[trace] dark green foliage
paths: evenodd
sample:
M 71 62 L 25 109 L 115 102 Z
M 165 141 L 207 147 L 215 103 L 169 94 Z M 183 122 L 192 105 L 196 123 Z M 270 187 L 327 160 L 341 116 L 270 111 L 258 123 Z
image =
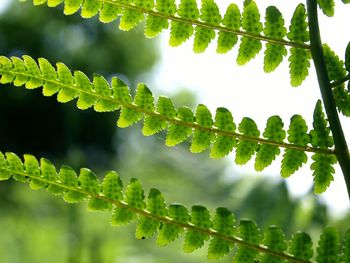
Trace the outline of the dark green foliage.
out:
M 247 240 L 248 243 L 253 244 L 258 244 L 260 241 L 260 231 L 255 223 L 249 220 L 241 220 L 239 224 L 238 230 L 238 234 L 241 239 Z M 243 246 L 239 246 L 237 253 L 234 259 L 234 262 L 240 263 L 253 262 L 255 257 L 258 255 L 257 251 L 247 247 Z
M 347 71 L 350 72 L 350 42 L 349 42 L 346 48 L 345 57 L 345 66 Z
M 312 258 L 313 254 L 312 243 L 312 241 L 309 235 L 305 233 L 301 232 L 296 232 L 292 237 L 291 242 L 288 249 L 291 254 L 304 260 L 308 260 Z
M 333 16 L 334 14 L 334 4 L 335 6 L 334 0 L 317 0 L 319 6 L 322 10 L 325 15 L 329 16 Z
M 350 260 L 350 229 L 345 232 L 342 245 L 342 251 L 341 258 L 342 262 L 349 262 Z
M 274 251 L 283 252 L 287 249 L 287 244 L 285 241 L 285 236 L 283 232 L 280 228 L 275 226 L 271 226 L 264 232 L 264 236 L 263 241 L 264 245 Z M 275 263 L 284 262 L 283 259 L 275 257 L 271 255 L 264 255 L 261 260 L 261 263 Z
M 339 80 L 346 76 L 346 71 L 344 67 L 344 62 L 341 60 L 339 58 L 331 48 L 326 44 L 324 44 L 323 47 L 324 56 L 328 74 L 330 81 Z

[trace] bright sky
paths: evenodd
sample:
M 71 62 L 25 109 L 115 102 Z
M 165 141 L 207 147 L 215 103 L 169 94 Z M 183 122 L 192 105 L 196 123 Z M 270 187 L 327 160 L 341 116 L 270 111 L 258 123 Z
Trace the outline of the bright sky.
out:
M 310 69 L 310 75 L 299 88 L 290 88 L 287 59 L 274 73 L 266 74 L 262 71 L 263 63 L 262 51 L 256 58 L 244 66 L 237 66 L 236 61 L 238 45 L 231 51 L 223 56 L 215 53 L 216 45 L 216 39 L 202 55 L 194 54 L 192 50 L 193 38 L 177 48 L 173 48 L 168 45 L 169 31 L 161 34 L 161 45 L 162 59 L 155 70 L 154 79 L 149 81 L 149 86 L 160 89 L 159 95 L 169 94 L 179 87 L 185 87 L 192 90 L 196 94 L 199 103 L 207 105 L 214 114 L 216 107 L 225 107 L 232 111 L 236 124 L 245 116 L 253 118 L 263 132 L 267 118 L 277 114 L 281 116 L 287 129 L 291 115 L 296 113 L 301 114 L 308 122 L 311 129 L 313 109 L 316 101 L 320 96 L 313 65 Z M 350 38 L 350 31 L 343 29 L 341 25 L 349 24 L 348 14 L 350 13 L 350 5 L 344 5 L 337 1 L 336 6 L 335 18 L 327 18 L 320 13 L 322 40 L 330 45 L 333 50 L 343 59 L 345 48 Z M 335 179 L 331 186 L 321 197 L 330 207 L 334 213 L 349 212 L 350 205 L 340 169 L 338 166 Z M 306 192 L 312 185 L 312 177 L 309 163 L 287 180 L 290 189 L 293 195 L 297 196 Z M 282 13 L 288 27 L 292 12 L 300 1 L 280 1 L 266 0 L 258 6 L 264 7 L 275 5 Z M 247 165 L 240 167 L 234 164 L 234 153 L 227 157 L 232 162 L 232 166 L 228 173 L 234 177 L 239 173 L 255 173 L 252 159 Z M 265 175 L 279 177 L 280 159 L 262 172 Z M 225 13 L 226 7 L 234 0 L 221 0 L 216 2 L 220 3 L 221 15 Z M 345 133 L 349 135 L 350 127 L 349 119 L 343 118 Z M 6 6 L 10 0 L 0 0 L 0 13 Z M 233 1 L 237 4 L 242 6 L 243 1 Z

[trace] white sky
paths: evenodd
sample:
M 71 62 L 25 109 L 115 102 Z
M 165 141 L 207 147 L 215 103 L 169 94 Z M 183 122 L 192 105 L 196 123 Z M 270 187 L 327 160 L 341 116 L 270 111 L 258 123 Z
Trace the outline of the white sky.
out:
M 160 90 L 159 95 L 168 94 L 180 87 L 185 87 L 191 90 L 196 94 L 199 103 L 206 104 L 214 114 L 216 107 L 226 107 L 232 112 L 235 122 L 239 123 L 243 116 L 253 117 L 262 132 L 267 118 L 277 114 L 281 116 L 287 129 L 291 115 L 298 113 L 302 115 L 308 122 L 311 129 L 313 107 L 320 96 L 313 65 L 310 69 L 310 75 L 299 88 L 290 88 L 287 58 L 275 72 L 266 75 L 262 70 L 263 64 L 262 51 L 256 58 L 244 66 L 237 66 L 236 61 L 238 45 L 231 51 L 224 55 L 215 54 L 216 40 L 214 40 L 207 50 L 201 56 L 192 52 L 193 38 L 177 48 L 173 48 L 168 45 L 169 31 L 160 34 L 162 59 L 156 68 L 153 79 L 149 81 L 149 86 Z M 328 43 L 335 52 L 343 59 L 345 48 L 350 38 L 350 31 L 342 25 L 349 24 L 350 5 L 343 5 L 337 0 L 335 18 L 326 18 L 320 11 L 320 20 L 323 42 Z M 350 206 L 343 178 L 338 166 L 335 180 L 326 192 L 320 196 L 329 206 L 334 213 L 340 213 L 349 212 Z M 294 196 L 305 193 L 312 185 L 312 178 L 309 163 L 287 180 L 289 188 Z M 281 11 L 288 27 L 292 12 L 300 1 L 280 1 L 267 0 L 258 2 L 260 7 L 266 7 L 274 4 Z M 255 173 L 252 159 L 246 166 L 238 167 L 234 163 L 232 154 L 226 158 L 232 161 L 232 169 L 228 171 L 233 177 L 238 171 L 242 173 Z M 279 177 L 280 162 L 276 162 L 264 170 L 263 174 L 275 177 Z M 243 1 L 220 0 L 220 9 L 223 16 L 229 3 L 234 2 L 242 5 Z M 343 118 L 345 133 L 349 135 L 350 127 L 349 119 Z M 11 0 L 0 0 L 0 13 L 6 6 Z

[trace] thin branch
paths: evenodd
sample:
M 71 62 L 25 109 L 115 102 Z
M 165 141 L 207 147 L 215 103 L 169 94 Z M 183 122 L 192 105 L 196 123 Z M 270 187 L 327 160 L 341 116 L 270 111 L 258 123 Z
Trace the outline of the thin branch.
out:
M 330 83 L 331 87 L 335 87 L 341 85 L 347 81 L 350 80 L 350 74 L 347 75 L 341 79 L 339 80 L 334 81 Z
M 333 136 L 335 147 L 335 153 L 343 173 L 347 188 L 348 194 L 350 200 L 350 156 L 346 141 L 339 118 L 328 74 L 325 62 L 319 28 L 317 12 L 317 0 L 307 0 L 307 6 L 309 23 L 309 27 L 311 48 L 311 52 L 315 67 L 319 84 L 321 94 L 330 126 Z

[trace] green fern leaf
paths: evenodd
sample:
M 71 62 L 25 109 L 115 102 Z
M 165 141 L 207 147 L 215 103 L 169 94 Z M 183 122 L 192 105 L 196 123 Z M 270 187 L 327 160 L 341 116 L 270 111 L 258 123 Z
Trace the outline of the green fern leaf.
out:
M 312 246 L 313 246 L 312 241 L 309 235 L 305 233 L 301 232 L 297 232 L 297 233 L 293 235 L 289 246 L 289 252 L 296 257 L 307 261 L 311 259 L 313 255 L 313 251 Z
M 66 186 L 68 189 L 72 189 L 64 193 L 63 198 L 66 202 L 71 203 L 75 203 L 80 202 L 85 199 L 85 195 L 78 191 L 74 190 L 78 188 L 79 184 L 76 172 L 71 168 L 67 166 L 62 166 L 60 170 L 58 175 L 59 179 L 62 183 L 62 185 Z
M 330 263 L 328 262 L 336 263 L 340 262 L 340 245 L 339 240 L 340 242 L 339 234 L 335 228 L 331 227 L 326 227 L 323 231 L 323 232 L 320 238 L 317 249 L 317 254 L 318 252 L 316 259 L 318 263 Z
M 235 162 L 240 165 L 246 164 L 252 157 L 255 152 L 259 146 L 257 142 L 251 141 L 239 140 L 237 145 Z M 255 137 L 259 137 L 260 133 L 255 122 L 251 119 L 246 117 L 244 117 L 239 125 L 238 130 L 243 134 L 247 136 Z
M 90 18 L 98 14 L 98 13 L 102 6 L 102 2 L 101 2 L 98 0 L 84 0 L 82 7 L 81 14 L 82 17 L 85 18 Z
M 11 57 L 14 69 L 18 72 L 23 74 L 22 75 L 18 74 L 16 74 L 15 79 L 14 77 L 13 84 L 16 86 L 21 86 L 25 84 L 28 81 L 29 77 L 24 74 L 26 71 L 26 66 L 24 65 L 24 61 L 16 57 Z
M 128 31 L 132 29 L 142 22 L 144 15 L 143 13 L 132 9 L 124 9 L 120 21 L 119 27 L 121 30 Z M 124 0 L 124 2 L 128 3 L 132 3 L 139 7 L 144 8 L 148 8 L 152 9 L 154 5 L 154 1 L 152 0 Z
M 345 89 L 344 85 L 339 85 L 333 89 L 333 93 L 334 99 L 339 110 L 343 115 L 349 117 L 350 115 L 350 96 L 349 91 Z
M 166 129 L 167 125 L 167 121 L 148 115 L 146 115 L 144 121 L 144 125 L 142 129 L 142 131 L 143 135 L 148 136 L 152 135 L 161 131 L 162 130 Z M 159 97 L 157 103 L 157 112 L 162 116 L 166 118 L 171 118 L 171 119 L 175 118 L 176 114 L 176 112 L 173 103 L 170 98 L 164 97 Z
M 7 180 L 11 178 L 11 173 L 7 171 L 8 164 L 7 163 L 5 157 L 1 151 L 0 153 L 0 181 Z
M 63 0 L 47 0 L 47 5 L 50 7 L 55 7 L 63 2 Z
M 118 127 L 124 128 L 129 126 L 142 119 L 142 113 L 130 108 L 122 107 L 119 118 L 117 123 Z M 114 92 L 114 96 L 119 100 L 122 102 L 130 104 L 132 103 L 132 100 L 129 89 L 125 84 L 115 77 L 112 81 L 112 84 Z M 135 97 L 135 98 L 140 104 L 144 103 L 141 98 L 140 99 Z M 141 94 L 140 95 L 140 97 L 143 97 Z M 146 94 L 141 93 L 144 95 Z
M 42 92 L 44 96 L 51 96 L 56 93 L 60 90 L 60 86 L 57 82 L 57 73 L 55 69 L 47 60 L 43 58 L 39 58 L 38 61 L 40 70 L 45 81 L 43 85 L 43 90 Z
M 245 1 L 243 10 L 242 19 L 242 27 L 245 31 L 253 33 L 258 34 L 263 30 L 263 25 L 260 21 L 260 15 L 259 10 L 254 0 L 250 1 Z M 239 49 L 237 60 L 237 65 L 244 65 L 257 55 L 261 49 L 262 45 L 260 40 L 252 39 L 248 37 L 242 37 Z
M 220 14 L 219 9 L 215 2 L 212 0 L 203 0 L 200 12 L 200 19 L 203 21 L 209 23 L 207 24 L 219 25 L 222 19 Z M 195 53 L 201 53 L 205 51 L 209 44 L 215 37 L 215 31 L 212 29 L 208 29 L 198 26 L 195 29 L 194 45 L 193 49 Z
M 196 153 L 202 152 L 210 146 L 213 135 L 211 132 L 200 130 L 195 130 L 194 132 L 192 141 L 190 149 L 191 152 Z M 197 107 L 195 115 L 196 121 L 200 126 L 208 128 L 211 128 L 213 124 L 212 118 L 212 114 L 211 113 L 205 105 L 200 104 Z
M 150 212 L 151 214 L 156 216 L 163 217 L 167 216 L 167 211 L 165 202 L 163 197 L 159 190 L 155 189 L 151 189 L 149 193 L 149 194 L 146 205 L 146 210 Z M 137 239 L 142 239 L 150 237 L 155 234 L 160 226 L 160 222 L 158 220 L 145 217 L 141 217 L 137 224 L 136 228 L 136 232 L 135 234 Z
M 310 141 L 310 136 L 307 134 L 308 128 L 304 119 L 299 115 L 295 115 L 291 118 L 291 122 L 288 131 L 288 140 L 296 145 L 302 146 L 306 146 Z M 300 168 L 302 164 L 307 162 L 307 156 L 305 152 L 297 151 L 293 149 L 286 149 L 283 156 L 281 172 L 281 176 L 285 178 L 289 177 L 292 174 Z
M 25 183 L 27 182 L 27 180 L 26 176 L 23 175 L 25 170 L 22 162 L 20 158 L 16 155 L 12 153 L 5 153 L 6 157 L 9 168 L 14 172 L 13 178 L 18 181 Z
M 168 129 L 168 131 L 165 142 L 166 146 L 172 147 L 186 140 L 192 133 L 192 129 L 189 127 L 181 126 L 183 125 L 172 124 Z M 192 123 L 194 122 L 194 116 L 192 110 L 186 107 L 180 107 L 177 112 L 177 118 L 183 122 Z
M 137 88 L 134 100 L 134 104 L 138 106 L 146 111 L 153 111 L 154 109 L 154 100 L 153 96 L 151 92 L 145 84 L 141 83 L 139 83 L 137 87 Z
M 70 70 L 62 63 L 57 63 L 57 73 L 59 82 L 63 84 L 57 96 L 57 100 L 62 103 L 65 103 L 70 101 L 78 97 L 78 91 L 75 89 L 70 88 L 74 85 L 74 79 L 72 75 Z
M 341 259 L 342 261 L 340 262 L 350 262 L 350 229 L 349 229 L 345 232 L 343 240 L 342 252 Z
M 164 223 L 166 224 L 163 224 L 159 232 L 157 239 L 157 244 L 160 246 L 165 246 L 177 239 L 182 232 L 184 231 L 182 227 L 175 225 Z M 173 204 L 169 206 L 169 218 L 177 222 L 179 222 L 183 224 L 187 224 L 189 222 L 190 218 L 189 212 L 188 212 L 187 208 L 179 204 Z
M 264 145 L 260 145 L 259 151 L 257 153 L 254 166 L 257 171 L 261 171 L 272 163 L 272 162 L 280 153 L 279 147 L 266 144 L 262 144 Z M 265 130 L 263 134 L 264 138 L 272 141 L 281 142 L 285 139 L 287 133 L 283 130 L 284 124 L 279 116 L 272 116 L 267 120 L 267 124 Z
M 13 64 L 9 58 L 2 56 L 0 58 L 0 66 L 2 70 L 3 68 L 4 74 L 3 72 L 0 81 L 1 84 L 5 84 L 10 83 L 14 80 L 16 76 L 12 71 L 14 65 Z M 21 72 L 21 69 L 20 70 Z
M 290 65 L 289 64 L 290 69 L 291 85 L 295 87 L 300 85 L 307 76 L 310 65 L 311 54 L 308 50 L 292 47 L 290 51 L 291 55 L 289 59 Z M 308 25 L 306 21 L 306 16 L 307 18 L 305 7 L 303 4 L 299 4 L 295 10 L 293 15 L 287 36 L 291 40 L 300 43 L 304 43 L 309 41 L 309 32 L 307 31 Z
M 75 85 L 76 85 L 78 90 L 80 90 L 79 96 L 77 102 L 77 107 L 82 110 L 83 110 L 87 109 L 91 107 L 96 103 L 97 99 L 97 97 L 93 95 L 93 85 L 85 74 L 79 71 L 75 71 L 74 74 L 75 81 Z
M 346 48 L 345 55 L 345 64 L 346 70 L 350 72 L 350 42 L 349 42 Z
M 335 5 L 334 0 L 317 0 L 317 2 L 319 6 L 325 15 L 329 16 L 330 17 L 334 15 L 334 7 Z
M 199 248 L 203 246 L 205 241 L 209 239 L 209 237 L 207 234 L 194 231 L 188 230 L 185 235 L 183 250 L 187 253 L 190 253 Z M 206 208 L 202 206 L 194 206 L 192 207 L 191 216 L 191 223 L 201 228 L 208 229 L 212 226 L 212 222 L 210 220 L 210 214 L 207 208 Z
M 260 231 L 255 223 L 249 220 L 241 220 L 239 226 L 238 230 L 239 232 L 239 237 L 247 241 L 248 243 L 253 244 L 259 244 L 260 240 Z M 257 251 L 247 247 L 243 246 L 238 246 L 238 249 L 236 254 L 234 258 L 234 263 L 239 263 L 254 262 L 254 260 L 258 253 Z
M 80 170 L 79 179 L 78 177 L 79 184 L 82 190 L 86 191 L 88 193 L 92 196 L 97 196 L 99 195 L 101 191 L 101 187 L 99 182 L 96 176 L 88 169 L 84 168 Z M 102 210 L 109 210 L 112 208 L 110 203 L 106 201 L 99 198 L 90 198 L 88 204 L 88 209 L 93 211 Z
M 213 229 L 217 231 L 218 233 L 223 234 L 229 236 L 233 236 L 234 232 L 235 216 L 227 209 L 222 207 L 216 209 L 216 213 L 214 217 L 213 224 Z M 208 251 L 208 259 L 212 260 L 216 260 L 220 258 L 229 253 L 230 249 L 233 246 L 227 240 L 223 240 L 219 238 L 215 237 L 210 240 Z
M 27 81 L 25 85 L 27 89 L 34 89 L 39 87 L 42 86 L 43 82 L 44 82 L 41 77 L 41 72 L 37 64 L 34 59 L 28 56 L 24 55 L 23 57 L 24 65 L 26 66 L 27 72 L 31 77 L 30 76 L 29 81 Z
M 330 134 L 330 128 L 328 127 L 328 123 L 325 117 L 325 115 L 322 108 L 322 104 L 321 100 L 318 100 L 315 107 L 313 115 L 313 127 L 314 129 L 310 131 L 311 139 L 311 144 L 314 146 L 318 146 L 324 149 L 331 147 L 334 145 L 333 138 Z
M 287 243 L 285 240 L 285 236 L 282 230 L 278 227 L 274 226 L 270 226 L 264 233 L 263 244 L 267 247 L 271 249 L 272 251 L 281 252 L 283 253 L 287 248 Z M 272 255 L 264 255 L 261 260 L 260 262 L 263 263 L 281 263 L 285 262 L 283 259 L 276 257 Z
M 326 65 L 328 73 L 329 80 L 339 80 L 345 77 L 346 75 L 346 71 L 344 67 L 344 62 L 341 60 L 339 58 L 335 53 L 327 44 L 323 44 L 323 52 Z
M 283 39 L 287 35 L 287 30 L 284 25 L 284 20 L 281 13 L 277 8 L 273 6 L 269 6 L 266 10 L 264 33 L 267 37 Z M 283 57 L 287 55 L 287 51 L 285 46 L 271 43 L 266 43 L 266 49 L 264 53 L 265 54 L 264 59 L 264 71 L 268 73 L 274 71 L 282 61 Z
M 168 20 L 164 18 L 150 15 L 148 15 L 146 20 L 145 29 L 145 36 L 151 38 L 157 36 L 163 29 L 167 29 L 169 25 Z M 161 13 L 166 15 L 173 16 L 176 12 L 177 8 L 174 0 L 157 0 L 156 2 L 155 9 Z
M 31 179 L 29 184 L 30 188 L 35 190 L 40 189 L 46 187 L 47 184 L 41 180 L 35 179 L 35 177 L 40 178 L 40 173 L 39 164 L 37 160 L 34 156 L 27 154 L 25 154 L 24 157 L 24 165 L 25 171 L 27 174 L 31 174 L 34 178 Z
M 112 91 L 106 79 L 103 77 L 99 75 L 95 74 L 93 79 L 93 83 L 94 91 L 101 97 L 111 97 L 112 93 Z M 119 108 L 119 105 L 118 105 L 113 101 L 106 100 L 101 98 L 96 101 L 95 99 L 94 109 L 95 111 L 100 112 L 107 112 L 114 111 Z M 92 98 L 91 101 L 93 101 Z
M 104 2 L 103 1 L 103 5 L 100 11 L 99 16 L 99 20 L 104 23 L 109 23 L 113 21 L 118 18 L 118 16 L 122 14 L 122 8 L 110 3 Z
M 134 178 L 132 178 L 126 188 L 124 195 L 124 200 L 128 205 L 129 206 L 136 209 L 145 209 L 144 194 L 140 181 Z M 136 217 L 136 213 L 125 207 L 115 207 L 113 211 L 112 216 L 111 224 L 115 226 L 123 225 L 128 224 Z
M 117 173 L 113 171 L 109 171 L 105 176 L 103 180 L 102 187 L 102 192 L 104 196 L 112 200 L 122 200 L 123 198 L 122 191 L 123 185 L 118 173 Z
M 187 24 L 180 22 L 172 21 L 171 23 L 169 44 L 172 46 L 178 46 L 191 37 L 194 31 L 193 26 L 189 24 Z M 182 0 L 178 8 L 177 14 L 181 17 L 193 20 L 197 20 L 199 17 L 199 11 L 198 9 L 196 0 Z
M 64 3 L 64 14 L 67 15 L 71 15 L 75 13 L 80 9 L 81 3 L 83 1 L 79 0 L 65 0 Z
M 45 0 L 33 0 L 33 4 L 36 5 L 40 5 L 45 3 L 47 1 Z
M 241 15 L 239 7 L 235 4 L 233 3 L 228 6 L 222 22 L 222 24 L 229 28 L 236 30 L 239 30 L 241 26 Z M 226 53 L 232 49 L 236 44 L 238 41 L 238 36 L 234 34 L 221 31 L 220 30 L 218 34 L 217 53 L 222 53 L 220 54 Z
M 222 135 L 217 135 L 216 137 L 210 153 L 210 157 L 216 159 L 221 158 L 225 156 L 231 152 L 233 148 L 236 144 L 236 140 L 228 136 Z M 233 118 L 231 112 L 226 109 L 227 108 L 222 108 L 217 108 L 215 118 L 214 126 L 215 126 L 224 131 L 233 132 L 235 131 L 236 127 L 235 123 L 233 122 Z
M 60 195 L 64 193 L 65 192 L 64 188 L 61 187 L 57 185 L 57 181 L 58 175 L 55 166 L 48 160 L 44 158 L 41 158 L 40 162 L 40 166 L 41 174 L 42 179 L 48 182 L 52 182 L 53 183 L 48 183 L 48 185 L 45 189 L 50 193 L 54 195 Z

